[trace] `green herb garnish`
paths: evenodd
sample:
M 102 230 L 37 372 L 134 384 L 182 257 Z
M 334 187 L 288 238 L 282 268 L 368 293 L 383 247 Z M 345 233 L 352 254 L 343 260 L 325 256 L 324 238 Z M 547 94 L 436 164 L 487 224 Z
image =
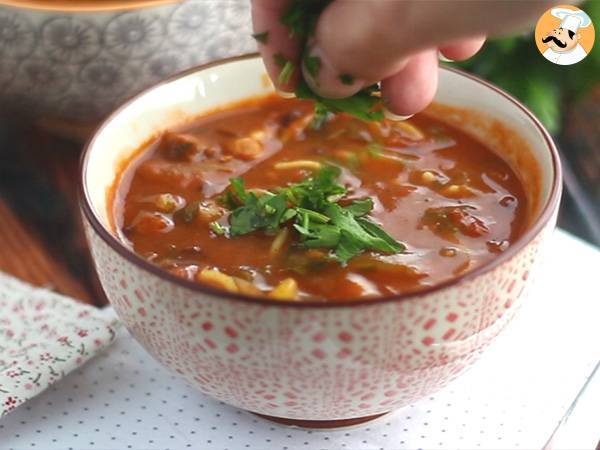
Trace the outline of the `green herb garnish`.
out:
M 300 80 L 295 92 L 298 98 L 315 100 L 315 118 L 312 124 L 313 128 L 320 128 L 326 120 L 329 113 L 337 113 L 344 112 L 366 121 L 379 121 L 384 118 L 381 98 L 379 94 L 379 86 L 375 85 L 367 87 L 350 97 L 339 99 L 326 99 L 313 92 L 304 80 Z M 291 0 L 280 21 L 290 29 L 290 36 L 300 38 L 301 46 L 306 50 L 307 41 L 314 33 L 319 16 L 332 0 Z M 317 76 L 321 66 L 320 58 L 306 55 L 303 59 L 304 64 L 313 78 Z M 343 74 L 339 79 L 344 83 L 350 84 L 355 80 L 351 75 Z
M 269 32 L 267 31 L 263 31 L 265 32 L 261 32 L 252 34 L 252 37 L 257 41 L 263 44 L 266 44 L 268 40 Z
M 315 80 L 318 75 L 321 67 L 321 60 L 319 57 L 315 56 L 309 56 L 307 55 L 304 59 L 304 64 L 306 68 L 309 73 Z
M 313 176 L 302 181 L 258 196 L 252 192 L 246 191 L 242 178 L 233 178 L 228 192 L 237 205 L 233 208 L 229 218 L 230 225 L 229 236 L 233 237 L 247 234 L 261 230 L 272 235 L 280 228 L 292 224 L 299 236 L 299 244 L 307 248 L 325 248 L 331 250 L 331 257 L 344 265 L 353 257 L 367 251 L 377 251 L 385 253 L 395 253 L 404 251 L 405 246 L 390 236 L 378 225 L 366 217 L 373 208 L 373 203 L 371 199 L 354 200 L 344 206 L 340 202 L 348 191 L 338 181 L 341 172 L 339 168 L 332 166 L 326 166 Z
M 292 75 L 295 69 L 294 64 L 290 61 L 285 58 L 281 53 L 277 53 L 273 56 L 276 64 L 281 67 L 281 71 L 278 77 L 278 81 L 283 84 L 287 83 Z
M 354 82 L 354 78 L 352 75 L 348 74 L 340 74 L 339 77 L 338 77 L 341 82 L 346 85 L 352 85 Z
M 274 61 L 278 66 L 283 68 L 288 61 L 281 53 L 277 53 L 273 55 Z
M 324 105 L 316 101 L 314 109 L 314 115 L 311 121 L 310 126 L 312 129 L 317 130 L 321 128 L 325 123 L 330 115 L 329 109 Z
M 374 157 L 376 158 L 381 157 L 384 152 L 384 149 L 381 144 L 376 143 L 374 142 L 370 142 L 366 147 L 366 149 L 369 155 Z
M 226 227 L 225 227 L 218 222 L 214 221 L 209 223 L 209 226 L 212 231 L 217 235 L 225 235 L 227 231 Z
M 305 39 L 314 34 L 317 22 L 320 15 L 332 0 L 292 0 L 289 4 L 285 12 L 281 18 L 281 22 L 289 28 L 290 32 L 290 37 L 296 37 Z
M 247 234 L 263 228 L 269 234 L 274 234 L 281 224 L 287 209 L 287 204 L 285 195 L 281 194 L 276 195 L 271 193 L 266 194 L 259 197 L 253 193 L 246 193 L 245 199 L 242 205 L 233 210 L 230 216 L 230 232 L 231 236 L 235 236 Z M 239 182 L 244 182 L 238 177 Z
M 287 61 L 283 67 L 279 75 L 278 80 L 279 82 L 283 84 L 287 83 L 290 79 L 295 69 L 295 68 L 292 62 L 288 61 Z
M 383 109 L 377 108 L 381 103 L 381 98 L 374 94 L 378 88 L 371 86 L 360 91 L 351 97 L 335 99 L 324 98 L 313 92 L 304 80 L 300 80 L 295 92 L 295 94 L 298 98 L 314 100 L 320 111 L 335 113 L 345 112 L 365 121 L 378 121 L 383 120 L 384 116 Z

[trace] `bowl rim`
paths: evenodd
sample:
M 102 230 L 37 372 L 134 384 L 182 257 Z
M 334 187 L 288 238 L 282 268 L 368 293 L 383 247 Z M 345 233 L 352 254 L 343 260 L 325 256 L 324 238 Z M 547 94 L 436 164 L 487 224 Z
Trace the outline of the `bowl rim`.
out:
M 98 136 L 116 117 L 132 103 L 151 91 L 189 75 L 227 64 L 259 58 L 258 52 L 222 59 L 199 65 L 166 78 L 125 101 L 99 125 L 85 145 L 80 160 L 78 183 L 79 193 L 79 201 L 84 217 L 103 241 L 114 251 L 134 265 L 164 280 L 200 294 L 206 294 L 223 299 L 270 306 L 300 308 L 340 308 L 378 305 L 383 303 L 396 302 L 424 297 L 453 286 L 467 282 L 495 269 L 513 257 L 533 241 L 551 219 L 558 206 L 561 195 L 562 179 L 562 172 L 557 148 L 550 135 L 541 123 L 524 105 L 509 94 L 481 78 L 454 68 L 441 65 L 439 70 L 449 71 L 483 85 L 506 98 L 515 106 L 520 109 L 541 133 L 551 157 L 553 173 L 550 194 L 535 222 L 503 253 L 470 271 L 456 277 L 414 292 L 368 299 L 348 300 L 331 302 L 314 300 L 298 302 L 277 300 L 266 297 L 257 297 L 229 292 L 179 277 L 151 263 L 130 249 L 103 225 L 94 212 L 86 184 L 86 175 L 88 171 L 89 156 Z
M 18 9 L 39 12 L 74 13 L 97 12 L 122 11 L 126 11 L 145 8 L 150 8 L 163 6 L 181 2 L 178 0 L 130 0 L 126 1 L 120 0 L 105 0 L 99 1 L 91 0 L 65 0 L 51 5 L 47 0 L 0 0 L 0 6 L 8 6 Z

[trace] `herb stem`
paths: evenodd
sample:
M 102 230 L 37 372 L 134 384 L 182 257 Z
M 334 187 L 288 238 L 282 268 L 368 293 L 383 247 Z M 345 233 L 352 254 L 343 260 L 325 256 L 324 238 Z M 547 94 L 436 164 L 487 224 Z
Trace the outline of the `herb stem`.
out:
M 288 61 L 287 61 L 283 67 L 279 75 L 278 79 L 279 83 L 284 84 L 288 83 L 295 70 L 294 64 L 292 62 Z

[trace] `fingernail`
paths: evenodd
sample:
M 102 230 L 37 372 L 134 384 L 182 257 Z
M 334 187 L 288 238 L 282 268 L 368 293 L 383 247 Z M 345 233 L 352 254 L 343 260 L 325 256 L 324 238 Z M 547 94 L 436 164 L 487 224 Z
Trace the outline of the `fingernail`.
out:
M 454 60 L 448 58 L 443 55 L 441 51 L 438 51 L 438 59 L 443 62 L 454 62 Z
M 292 92 L 287 92 L 276 88 L 275 90 L 276 92 L 280 97 L 288 99 L 296 97 L 294 96 L 296 95 Z
M 355 77 L 351 74 L 341 72 L 332 65 L 330 60 L 318 45 L 313 43 L 308 49 L 302 61 L 302 70 L 304 78 L 313 90 L 326 97 L 333 98 L 343 98 L 353 95 L 365 85 L 364 81 Z
M 392 120 L 393 121 L 403 121 L 408 119 L 414 116 L 414 114 L 403 116 L 405 115 L 398 115 L 393 113 L 386 108 L 384 110 L 384 116 L 388 119 Z

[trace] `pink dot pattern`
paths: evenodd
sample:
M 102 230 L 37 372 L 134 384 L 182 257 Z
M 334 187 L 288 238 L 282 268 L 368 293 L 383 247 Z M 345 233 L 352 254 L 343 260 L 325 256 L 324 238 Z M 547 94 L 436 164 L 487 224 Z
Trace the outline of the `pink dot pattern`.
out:
M 153 275 L 124 258 L 107 245 L 86 222 L 86 230 L 103 288 L 124 324 L 149 353 L 200 391 L 222 401 L 243 409 L 273 416 L 309 420 L 332 420 L 373 415 L 407 405 L 442 388 L 472 364 L 517 312 L 539 248 L 555 224 L 551 220 L 541 233 L 510 259 L 494 269 L 469 280 L 425 296 L 401 301 L 341 308 L 281 307 L 227 299 L 194 291 Z

